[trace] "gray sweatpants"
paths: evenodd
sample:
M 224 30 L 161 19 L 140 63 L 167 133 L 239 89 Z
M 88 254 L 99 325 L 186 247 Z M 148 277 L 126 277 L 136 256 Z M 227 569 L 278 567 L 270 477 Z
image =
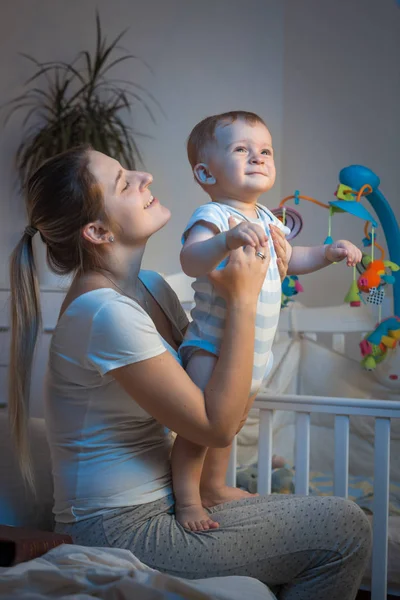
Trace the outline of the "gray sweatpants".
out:
M 285 495 L 271 495 L 249 498 L 216 506 L 209 511 L 220 524 L 220 529 L 195 533 L 185 530 L 175 519 L 173 511 L 173 498 L 170 496 L 149 504 L 119 509 L 98 517 L 87 519 L 74 524 L 56 524 L 56 531 L 70 534 L 75 542 L 82 545 L 127 548 L 149 567 L 180 577 L 192 579 L 231 575 L 243 575 L 257 578 L 269 586 L 281 600 L 353 600 L 356 595 L 371 548 L 371 534 L 369 522 L 359 507 L 352 502 L 337 497 L 305 497 Z

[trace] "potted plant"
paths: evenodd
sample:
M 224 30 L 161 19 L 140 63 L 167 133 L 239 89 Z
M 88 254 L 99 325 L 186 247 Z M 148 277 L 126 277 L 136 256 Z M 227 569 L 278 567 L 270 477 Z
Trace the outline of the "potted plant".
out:
M 8 110 L 5 122 L 17 111 L 24 110 L 26 114 L 23 123 L 24 136 L 17 150 L 16 157 L 16 166 L 23 186 L 31 174 L 44 160 L 64 150 L 77 145 L 89 143 L 97 150 L 112 156 L 118 160 L 127 168 L 134 169 L 138 160 L 142 162 L 139 150 L 135 139 L 137 135 L 123 118 L 125 113 L 131 112 L 132 104 L 138 102 L 142 104 L 153 122 L 156 122 L 150 105 L 160 106 L 153 96 L 140 85 L 134 82 L 110 77 L 110 72 L 116 65 L 136 57 L 123 51 L 118 45 L 127 30 L 123 31 L 109 44 L 102 31 L 99 15 L 96 13 L 96 46 L 94 52 L 81 51 L 70 64 L 62 61 L 40 62 L 28 55 L 23 55 L 35 65 L 36 70 L 26 83 L 27 91 L 8 102 L 6 106 Z M 43 79 L 46 85 L 38 86 Z

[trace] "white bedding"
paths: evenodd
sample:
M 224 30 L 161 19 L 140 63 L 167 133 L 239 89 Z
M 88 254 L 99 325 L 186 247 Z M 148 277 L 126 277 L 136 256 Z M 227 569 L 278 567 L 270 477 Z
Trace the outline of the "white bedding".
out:
M 92 548 L 75 545 L 61 545 L 39 558 L 8 568 L 0 570 L 0 599 L 5 600 L 46 600 L 50 598 L 60 600 L 88 600 L 93 599 L 114 600 L 241 600 L 246 597 L 255 600 L 277 600 L 266 587 L 255 579 L 244 577 L 227 577 L 193 581 L 183 580 L 163 574 L 146 566 L 129 551 L 120 549 Z

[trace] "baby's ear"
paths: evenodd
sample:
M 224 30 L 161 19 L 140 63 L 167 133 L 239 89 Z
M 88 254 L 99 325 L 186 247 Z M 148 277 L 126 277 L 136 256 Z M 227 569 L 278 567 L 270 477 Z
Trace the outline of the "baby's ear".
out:
M 217 181 L 210 171 L 207 164 L 203 163 L 197 163 L 193 169 L 193 172 L 196 179 L 201 185 L 214 185 Z

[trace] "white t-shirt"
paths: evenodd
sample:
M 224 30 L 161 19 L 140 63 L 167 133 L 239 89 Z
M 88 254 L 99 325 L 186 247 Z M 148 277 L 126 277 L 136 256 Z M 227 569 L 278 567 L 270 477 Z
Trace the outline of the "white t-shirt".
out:
M 72 302 L 61 317 L 56 327 L 51 344 L 46 389 L 45 415 L 52 460 L 54 484 L 54 512 L 56 521 L 67 523 L 98 515 L 116 508 L 152 502 L 172 492 L 169 457 L 171 440 L 165 428 L 139 406 L 131 396 L 127 394 L 110 373 L 113 369 L 154 357 L 168 350 L 178 360 L 177 353 L 158 333 L 152 320 L 139 304 L 109 288 L 102 288 L 85 293 Z M 161 276 L 153 272 L 141 271 L 140 278 L 171 321 L 174 337 L 178 345 L 182 340 L 182 331 L 187 324 L 187 318 L 174 292 Z

